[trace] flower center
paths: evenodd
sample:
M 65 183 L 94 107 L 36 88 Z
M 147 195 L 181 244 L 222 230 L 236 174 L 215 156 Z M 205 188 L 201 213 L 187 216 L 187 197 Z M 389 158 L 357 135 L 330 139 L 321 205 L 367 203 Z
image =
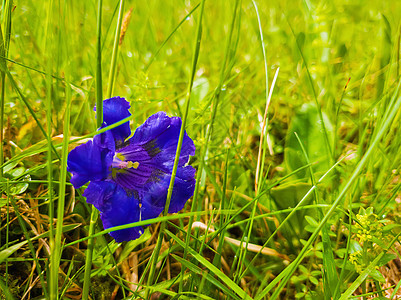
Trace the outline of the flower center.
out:
M 112 166 L 112 177 L 115 178 L 117 172 L 123 172 L 128 169 L 131 168 L 136 169 L 139 167 L 139 163 L 138 161 L 132 162 L 134 161 L 129 161 L 125 160 L 125 156 L 120 153 L 116 153 L 113 159 Z

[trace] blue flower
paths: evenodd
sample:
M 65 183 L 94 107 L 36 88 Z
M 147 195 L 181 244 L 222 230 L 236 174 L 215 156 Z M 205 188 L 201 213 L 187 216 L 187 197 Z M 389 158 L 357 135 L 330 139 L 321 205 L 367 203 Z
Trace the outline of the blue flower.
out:
M 117 226 L 157 217 L 163 211 L 165 204 L 176 152 L 181 124 L 181 119 L 177 117 L 169 117 L 163 112 L 158 112 L 147 119 L 144 124 L 138 127 L 132 137 L 128 138 L 131 134 L 129 122 L 97 135 L 90 141 L 73 149 L 68 156 L 68 170 L 72 175 L 71 182 L 76 189 L 91 181 L 83 194 L 89 204 L 93 204 L 100 212 L 100 216 L 105 228 Z M 187 200 L 193 195 L 195 184 L 195 169 L 187 164 L 189 157 L 195 154 L 195 147 L 191 138 L 185 133 L 169 209 L 169 213 L 179 212 L 184 206 Z M 103 127 L 111 125 L 131 115 L 129 111 L 130 105 L 124 98 L 115 97 L 103 101 Z M 143 232 L 143 228 L 140 226 L 111 232 L 110 235 L 118 242 L 133 240 L 139 237 Z

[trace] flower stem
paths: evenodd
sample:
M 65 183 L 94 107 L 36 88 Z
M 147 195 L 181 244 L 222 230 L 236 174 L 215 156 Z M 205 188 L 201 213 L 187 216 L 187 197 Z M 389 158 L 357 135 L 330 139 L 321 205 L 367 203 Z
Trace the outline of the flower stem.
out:
M 204 9 L 205 0 L 202 0 L 201 5 L 200 11 L 198 19 L 198 24 L 196 37 L 195 44 L 195 49 L 192 62 L 192 66 L 191 75 L 186 96 L 185 106 L 185 110 L 182 119 L 182 123 L 179 136 L 176 152 L 172 173 L 167 195 L 165 207 L 163 211 L 163 216 L 167 215 L 169 208 L 175 179 L 184 136 L 186 123 L 189 110 L 190 102 L 190 98 L 192 90 L 200 49 L 201 40 L 202 34 L 202 21 Z M 156 245 L 150 261 L 150 270 L 148 279 L 145 299 L 149 299 L 150 292 L 150 288 L 152 285 L 156 266 L 162 243 L 164 231 L 166 227 L 166 221 L 162 221 Z

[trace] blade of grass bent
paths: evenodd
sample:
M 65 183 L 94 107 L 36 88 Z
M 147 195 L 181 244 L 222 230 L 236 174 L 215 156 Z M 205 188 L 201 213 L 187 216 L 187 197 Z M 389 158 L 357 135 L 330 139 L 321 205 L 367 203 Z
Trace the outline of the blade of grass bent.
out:
M 178 166 L 179 159 L 181 151 L 185 130 L 186 123 L 190 105 L 190 98 L 192 90 L 200 49 L 202 33 L 202 22 L 204 10 L 205 0 L 202 0 L 198 19 L 198 23 L 193 57 L 192 62 L 192 66 L 191 73 L 186 96 L 185 105 L 185 109 L 180 130 L 174 163 L 171 177 L 168 189 L 167 200 L 166 198 L 165 208 L 163 212 L 163 216 L 167 215 L 172 195 L 173 188 Z M 156 266 L 157 260 L 161 247 L 164 231 L 166 227 L 166 222 L 162 222 L 158 237 L 156 246 L 153 252 L 149 263 L 151 264 L 147 285 L 152 287 L 154 274 Z M 151 289 L 147 289 L 146 298 L 148 298 Z
M 74 241 L 64 245 L 64 248 L 86 241 L 93 237 L 97 237 L 114 231 L 131 228 L 139 226 L 144 226 L 153 224 L 165 221 L 169 221 L 174 220 L 204 215 L 209 212 L 203 211 L 201 212 L 193 212 L 178 214 L 169 215 L 152 219 L 149 219 L 136 222 L 118 226 L 112 227 L 96 233 L 91 237 L 85 237 Z M 231 210 L 223 211 L 219 212 L 222 214 L 232 215 L 235 212 Z
M 46 76 L 47 74 L 47 72 L 40 70 L 31 66 L 29 66 L 25 64 L 14 60 L 4 56 L 0 56 L 0 58 L 5 60 L 6 61 L 29 70 L 33 71 Z M 84 92 L 89 92 L 90 88 L 85 88 L 80 85 L 81 84 L 76 84 L 72 82 L 67 82 L 65 79 L 54 74 L 51 74 L 52 78 L 64 83 L 72 86 L 83 91 Z M 38 97 L 40 96 L 36 91 L 36 93 Z

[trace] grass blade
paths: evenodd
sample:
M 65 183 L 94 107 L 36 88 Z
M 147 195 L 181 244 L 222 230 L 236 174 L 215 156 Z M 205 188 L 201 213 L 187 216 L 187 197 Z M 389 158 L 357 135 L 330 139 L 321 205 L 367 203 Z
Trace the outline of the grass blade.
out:
M 188 85 L 185 103 L 185 109 L 180 130 L 174 163 L 172 171 L 171 179 L 169 185 L 165 208 L 163 212 L 163 216 L 167 215 L 173 190 L 174 183 L 177 171 L 180 154 L 188 115 L 190 104 L 191 93 L 193 85 L 200 49 L 201 40 L 202 34 L 202 21 L 203 17 L 205 0 L 202 0 L 201 5 L 200 11 L 198 19 L 198 24 L 195 42 L 195 47 L 192 62 L 192 66 L 190 78 Z M 164 231 L 166 227 L 166 222 L 162 222 L 156 246 L 152 255 L 150 262 L 150 268 L 148 280 L 147 285 L 152 287 L 157 260 L 161 247 Z M 146 294 L 146 298 L 148 298 L 150 289 Z
M 102 73 L 101 50 L 102 52 L 101 41 L 102 4 L 102 0 L 98 0 L 97 32 L 96 62 L 96 110 L 97 118 L 96 120 L 97 128 L 101 128 L 103 121 L 103 111 L 102 78 Z M 91 284 L 92 256 L 93 258 L 94 239 L 90 237 L 92 237 L 95 231 L 95 227 L 97 222 L 98 216 L 98 210 L 91 205 L 91 215 L 88 235 L 90 238 L 88 242 L 88 247 L 86 253 L 85 264 L 85 268 L 83 288 L 82 299 L 86 300 L 89 296 L 89 291 Z M 112 69 L 115 68 L 116 61 L 116 57 L 114 57 L 114 51 L 113 54 L 113 58 L 111 67 L 110 74 L 113 72 Z M 121 18 L 122 9 L 121 7 L 123 3 L 121 0 L 120 7 L 119 21 Z M 119 35 L 119 29 L 117 29 L 118 34 L 115 38 L 115 43 L 118 39 Z M 117 26 L 119 28 L 121 27 L 120 20 Z M 110 82 L 109 87 L 110 89 Z
M 106 97 L 109 98 L 112 96 L 116 74 L 119 43 L 122 22 L 123 20 L 123 12 L 125 0 L 120 0 L 120 3 L 118 17 L 116 31 L 114 38 L 114 43 L 110 69 L 108 81 L 108 86 L 107 93 Z
M 47 144 L 48 152 L 47 150 L 48 193 L 49 213 L 50 237 L 49 242 L 51 253 L 55 253 L 54 219 L 54 209 L 53 186 L 53 173 L 52 142 L 51 138 L 52 132 L 52 109 L 53 105 L 52 101 L 53 93 L 53 80 L 51 75 L 53 68 L 53 59 L 52 54 L 53 36 L 52 31 L 53 27 L 53 0 L 49 0 L 47 8 L 47 25 L 45 34 L 46 44 L 46 51 L 45 51 L 47 59 L 46 74 L 46 118 L 47 140 Z M 49 296 L 51 300 L 57 299 L 58 281 L 58 263 L 55 255 L 51 255 L 50 259 L 49 276 Z

